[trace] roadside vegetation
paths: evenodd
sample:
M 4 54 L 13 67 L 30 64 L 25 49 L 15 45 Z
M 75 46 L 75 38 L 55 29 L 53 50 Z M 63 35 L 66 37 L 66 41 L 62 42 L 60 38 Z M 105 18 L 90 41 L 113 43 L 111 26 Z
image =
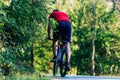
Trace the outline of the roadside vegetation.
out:
M 39 73 L 34 73 L 30 74 L 29 72 L 29 74 L 25 73 L 26 74 L 15 73 L 17 74 L 11 74 L 7 76 L 1 75 L 0 74 L 0 79 L 3 80 L 52 80 L 49 78 L 45 77 Z
M 68 74 L 82 75 L 99 75 L 97 76 L 103 75 L 120 76 L 120 0 L 0 0 L 0 75 L 1 73 L 0 78 L 7 80 L 39 80 L 43 79 L 43 78 L 47 80 L 48 79 L 40 75 L 41 73 L 48 74 L 52 74 L 53 63 L 50 63 L 50 60 L 53 55 L 51 46 L 52 42 L 47 40 L 47 35 L 48 17 L 51 12 L 55 9 L 59 9 L 59 10 L 67 12 L 69 15 L 73 29 L 71 48 L 72 52 L 71 59 L 71 65 L 72 69 L 71 70 Z M 53 27 L 55 27 L 56 26 L 54 22 L 53 23 Z M 40 73 L 36 73 L 36 71 L 38 72 Z

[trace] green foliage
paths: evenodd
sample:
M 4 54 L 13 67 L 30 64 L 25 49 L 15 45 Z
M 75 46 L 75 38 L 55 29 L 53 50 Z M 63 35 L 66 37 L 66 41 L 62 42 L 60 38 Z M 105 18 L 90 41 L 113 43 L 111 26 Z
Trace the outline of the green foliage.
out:
M 39 70 L 37 71 L 47 73 L 51 72 L 52 68 L 52 64 L 50 62 L 52 55 L 51 42 L 50 42 L 46 39 L 47 35 L 47 19 L 48 13 L 52 10 L 56 8 L 60 9 L 60 10 L 68 12 L 71 22 L 73 29 L 73 33 L 72 37 L 73 41 L 71 45 L 72 52 L 71 61 L 71 66 L 76 69 L 77 73 L 75 74 L 89 75 L 91 74 L 92 60 L 91 62 L 92 50 L 92 40 L 94 32 L 94 27 L 93 21 L 95 17 L 93 16 L 93 12 L 91 4 L 91 2 L 86 0 L 82 1 L 83 0 L 70 0 L 68 3 L 67 0 L 61 1 L 60 2 L 55 0 L 50 1 L 48 0 L 1 0 L 0 3 L 0 68 L 4 74 L 4 75 L 8 75 L 10 73 L 18 72 L 25 73 L 32 72 L 35 70 Z M 105 0 L 101 0 L 97 1 L 95 3 L 97 16 L 96 18 L 97 22 L 96 25 L 97 31 L 95 41 L 95 46 L 96 50 L 95 57 L 95 71 L 97 75 L 110 75 L 108 74 L 115 75 L 120 74 L 120 67 L 119 69 L 120 63 L 120 54 L 120 47 L 119 49 L 120 43 L 120 30 L 119 26 L 120 24 L 117 11 L 112 9 L 113 8 L 108 9 L 107 5 L 108 5 L 106 1 Z M 26 77 L 18 75 L 20 79 L 39 79 L 39 77 L 35 78 L 31 77 L 32 76 Z M 56 22 L 52 21 L 52 23 L 54 27 L 57 25 Z M 12 76 L 13 79 L 17 77 L 13 76 Z
M 98 21 L 96 27 L 97 25 L 97 30 L 95 42 L 96 53 L 95 54 L 95 64 L 96 68 L 95 69 L 96 75 L 102 75 L 111 74 L 111 75 L 115 74 L 119 74 L 119 70 L 120 70 L 118 67 L 120 66 L 119 63 L 119 58 L 120 56 L 118 56 L 120 50 L 119 47 L 120 43 L 119 45 L 120 38 L 119 31 L 119 26 L 116 24 L 119 24 L 119 20 L 116 16 L 116 11 L 110 10 L 112 11 L 107 12 L 106 9 L 106 4 L 101 4 L 101 1 L 96 2 L 97 19 Z M 77 67 L 77 74 L 90 75 L 91 73 L 91 68 L 92 64 L 91 63 L 92 49 L 92 45 L 93 27 L 93 15 L 90 3 L 86 1 L 85 2 L 81 2 L 81 6 L 77 13 L 77 11 L 76 10 L 74 15 L 77 15 L 77 17 L 72 16 L 73 25 L 74 32 L 73 33 L 73 43 L 75 46 L 79 46 L 75 49 L 73 49 L 73 53 L 72 55 L 71 62 L 73 67 Z M 77 23 L 74 21 L 75 19 L 77 22 Z M 76 38 L 77 36 L 77 40 Z M 117 26 L 114 26 L 115 25 Z
M 10 66 L 6 66 L 11 63 L 13 64 L 12 68 L 16 70 L 18 65 L 20 68 L 24 67 L 28 67 L 32 65 L 30 64 L 34 64 L 31 62 L 31 58 L 35 56 L 31 56 L 32 52 L 31 53 L 32 48 L 31 44 L 38 44 L 35 42 L 40 42 L 46 37 L 40 37 L 45 33 L 44 31 L 45 29 L 44 24 L 47 18 L 46 17 L 47 14 L 45 14 L 47 11 L 47 7 L 45 5 L 46 2 L 45 1 L 35 0 L 37 1 L 21 0 L 12 0 L 10 6 L 7 6 L 3 8 L 3 6 L 1 6 L 2 10 L 2 12 L 0 16 L 2 16 L 0 20 L 1 21 L 0 30 L 1 34 L 0 32 L 1 39 L 0 40 L 2 42 L 0 47 L 2 48 L 0 52 L 1 54 L 1 67 L 5 67 L 7 68 Z M 30 70 L 27 68 L 26 68 L 26 69 Z M 40 53 L 35 53 L 38 54 Z M 5 64 L 7 65 L 2 65 Z M 39 46 L 41 46 L 40 44 Z
M 43 76 L 37 72 L 36 72 L 32 74 L 23 74 L 17 73 L 13 75 L 5 76 L 0 75 L 0 79 L 5 80 L 50 80 L 52 79 L 47 79 L 49 78 Z

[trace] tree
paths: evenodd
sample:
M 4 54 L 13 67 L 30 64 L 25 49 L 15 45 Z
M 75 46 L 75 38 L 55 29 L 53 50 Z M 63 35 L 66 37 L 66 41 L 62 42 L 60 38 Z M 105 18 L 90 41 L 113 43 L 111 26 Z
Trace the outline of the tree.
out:
M 96 10 L 95 6 L 96 8 L 95 3 L 94 1 L 92 5 L 93 10 L 94 20 L 93 24 L 94 28 L 94 33 L 92 41 L 93 52 L 92 53 L 92 75 L 96 76 L 95 75 L 95 60 L 94 62 L 95 54 L 95 44 L 96 32 L 96 22 L 97 18 L 96 20 L 97 17 Z
M 108 10 L 106 10 L 107 8 L 107 3 L 106 1 L 104 5 L 103 2 L 104 1 L 97 1 L 95 5 L 96 5 L 95 9 L 96 11 L 97 17 L 96 30 L 96 38 L 94 39 L 95 41 L 95 53 L 94 57 L 95 65 L 95 71 L 96 75 L 100 75 L 109 74 L 110 71 L 112 75 L 113 74 L 119 74 L 116 72 L 119 72 L 118 65 L 117 65 L 119 61 L 119 57 L 114 55 L 114 54 L 118 54 L 120 52 L 116 49 L 119 49 L 117 44 L 116 47 L 118 48 L 114 49 L 112 48 L 116 46 L 111 44 L 114 44 L 114 40 L 116 45 L 117 42 L 118 44 L 119 39 L 118 39 L 120 36 L 118 35 L 119 31 L 119 26 L 118 28 L 119 23 L 119 19 L 116 15 L 116 9 L 114 12 L 112 9 Z M 76 36 L 73 38 L 75 38 L 73 42 L 74 44 L 75 46 L 76 44 L 77 49 L 75 49 L 72 57 L 73 67 L 77 67 L 77 74 L 93 74 L 90 69 L 92 66 L 91 56 L 92 57 L 90 54 L 92 54 L 91 52 L 92 47 L 91 43 L 93 38 L 94 30 L 94 20 L 93 9 L 89 3 L 89 1 L 84 1 L 79 3 L 81 4 L 79 11 L 75 11 L 75 15 L 77 15 L 78 16 L 73 18 L 76 20 L 77 20 L 75 24 L 76 24 L 76 27 L 74 27 L 74 31 L 73 36 Z M 110 59 L 113 55 L 115 57 L 111 59 L 113 60 L 111 61 Z M 112 62 L 116 61 L 117 61 L 115 64 Z M 110 64 L 105 64 L 108 63 Z M 114 51 L 115 49 L 115 53 Z M 114 64 L 114 68 L 113 66 Z M 117 71 L 114 71 L 115 70 Z M 112 72 L 113 71 L 115 72 Z
M 45 17 L 47 14 L 45 16 L 45 14 L 47 11 L 47 9 L 45 5 L 46 1 L 38 0 L 30 0 L 32 1 L 26 0 L 12 0 L 10 3 L 10 5 L 6 7 L 3 6 L 2 9 L 3 9 L 5 13 L 5 17 L 3 14 L 3 21 L 1 18 L 2 24 L 2 28 L 0 28 L 2 33 L 1 32 L 2 39 L 0 40 L 4 43 L 2 47 L 4 51 L 1 52 L 2 59 L 3 59 L 1 63 L 3 63 L 0 65 L 4 66 L 8 65 L 10 63 L 12 63 L 12 67 L 16 69 L 17 69 L 17 66 L 20 71 L 21 71 L 19 67 L 23 67 L 27 70 L 32 70 L 33 66 L 34 59 L 35 53 L 33 56 L 33 50 L 34 46 L 33 45 L 38 43 L 35 42 L 41 41 L 46 37 L 42 36 L 44 37 L 39 36 L 42 35 L 45 33 L 43 27 L 45 26 L 44 24 L 47 18 Z M 9 63 L 7 64 L 6 64 L 6 60 Z M 2 65 L 5 63 L 6 65 Z M 38 45 L 41 46 L 43 45 Z M 32 68 L 31 66 L 32 63 Z M 25 71 L 24 69 L 23 71 Z

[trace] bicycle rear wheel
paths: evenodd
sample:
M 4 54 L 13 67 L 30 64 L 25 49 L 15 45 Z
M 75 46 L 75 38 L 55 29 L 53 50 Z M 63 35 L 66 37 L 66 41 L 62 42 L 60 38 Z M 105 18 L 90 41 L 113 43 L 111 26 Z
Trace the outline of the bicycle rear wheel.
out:
M 53 71 L 53 76 L 56 76 L 58 68 L 58 61 L 56 61 L 54 62 Z
M 67 65 L 68 57 L 66 51 L 63 51 L 62 55 L 61 59 L 62 57 L 61 61 L 62 59 L 60 66 L 60 71 L 61 77 L 64 77 L 66 74 Z

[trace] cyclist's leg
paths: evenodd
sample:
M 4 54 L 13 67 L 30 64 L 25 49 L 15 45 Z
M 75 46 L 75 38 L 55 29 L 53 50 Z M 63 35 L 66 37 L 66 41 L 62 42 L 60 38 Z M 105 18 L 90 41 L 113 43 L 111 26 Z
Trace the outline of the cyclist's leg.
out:
M 53 40 L 52 47 L 54 55 L 54 58 L 52 59 L 57 59 L 57 53 L 58 45 L 58 41 L 57 40 Z
M 68 41 L 66 44 L 67 48 L 68 58 L 68 63 L 70 63 L 70 57 L 71 55 L 70 44 Z
M 71 29 L 69 25 L 67 27 L 68 30 L 66 34 L 68 38 L 66 39 L 67 41 L 66 46 L 67 44 L 67 49 L 68 57 L 68 61 L 67 70 L 69 71 L 71 69 L 70 64 L 71 50 L 70 48 L 71 36 Z
M 54 55 L 53 59 L 57 59 L 57 55 L 58 43 L 58 37 L 57 36 L 58 32 L 54 32 L 53 35 L 53 40 L 52 47 Z

